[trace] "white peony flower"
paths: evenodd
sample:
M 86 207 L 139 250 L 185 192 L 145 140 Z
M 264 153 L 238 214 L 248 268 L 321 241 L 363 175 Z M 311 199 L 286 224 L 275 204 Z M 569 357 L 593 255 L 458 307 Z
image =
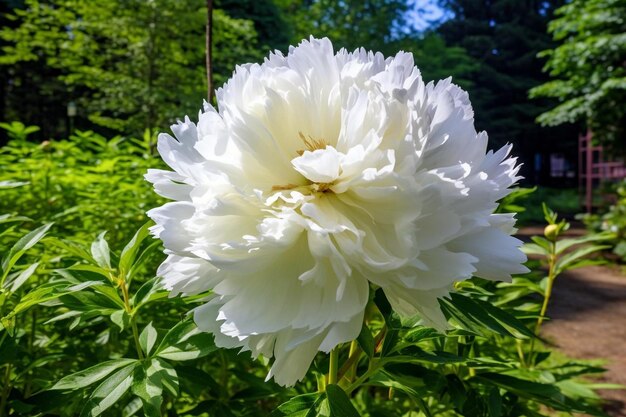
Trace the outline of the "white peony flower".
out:
M 218 347 L 240 347 L 256 356 L 275 357 L 269 376 L 282 385 L 292 385 L 304 377 L 316 353 L 355 339 L 360 332 L 371 283 L 382 288 L 396 312 L 406 316 L 420 314 L 425 323 L 444 329 L 447 324 L 436 299 L 451 292 L 454 282 L 475 276 L 502 281 L 526 270 L 519 240 L 513 238 L 515 218 L 508 214 L 493 214 L 498 200 L 510 193 L 508 188 L 518 180 L 516 160 L 509 157 L 510 146 L 486 153 L 487 134 L 475 132 L 472 109 L 466 92 L 447 80 L 425 85 L 410 53 L 399 52 L 393 59 L 361 49 L 351 53 L 344 50 L 335 53 L 329 39 L 309 39 L 284 55 L 273 53 L 262 63 L 237 67 L 231 79 L 217 91 L 218 112 L 207 103 L 196 125 L 188 119 L 171 127 L 176 137 L 160 134 L 157 150 L 173 171 L 150 170 L 146 176 L 159 194 L 174 201 L 147 213 L 156 223 L 151 232 L 163 241 L 168 257 L 157 271 L 172 294 L 195 294 L 212 289 L 212 298 L 193 312 L 199 328 L 214 333 Z

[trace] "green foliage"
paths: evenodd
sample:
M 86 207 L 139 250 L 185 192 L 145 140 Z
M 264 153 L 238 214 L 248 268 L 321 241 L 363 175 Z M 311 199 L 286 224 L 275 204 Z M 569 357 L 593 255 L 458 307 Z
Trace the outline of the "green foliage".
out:
M 594 133 L 595 137 L 606 143 L 622 146 L 626 123 L 626 111 L 623 104 L 626 99 L 626 69 L 623 64 L 626 59 L 626 4 L 621 0 L 573 0 L 556 11 L 556 18 L 549 24 L 549 30 L 555 41 L 560 42 L 557 47 L 543 51 L 540 56 L 549 57 L 545 69 L 553 79 L 531 90 L 531 97 L 553 97 L 559 100 L 559 105 L 540 115 L 537 120 L 542 124 L 553 126 L 582 120 Z
M 281 51 L 286 52 L 290 44 L 289 34 L 291 19 L 287 16 L 283 17 L 279 7 L 271 0 L 216 0 L 215 7 L 222 10 L 229 16 L 235 19 L 253 22 L 257 36 L 255 49 L 259 51 L 264 55 L 269 51 L 277 49 Z M 229 48 L 218 48 L 218 52 Z
M 604 232 L 610 234 L 610 241 L 613 253 L 619 257 L 622 262 L 626 262 L 626 179 L 616 186 L 614 192 L 616 200 L 605 212 L 598 214 L 586 214 L 581 217 L 591 232 Z
M 349 50 L 353 50 L 361 47 L 389 54 L 397 51 L 390 43 L 395 29 L 406 24 L 408 5 L 406 1 L 400 0 L 349 0 L 340 2 L 331 0 L 276 0 L 277 5 L 292 28 L 291 45 L 296 44 L 310 35 L 330 38 L 337 49 L 343 47 Z
M 0 154 L 7 169 L 0 192 L 13 204 L 0 208 L 29 216 L 0 215 L 2 259 L 0 309 L 0 365 L 2 382 L 0 412 L 9 415 L 97 416 L 102 415 L 336 416 L 498 416 L 541 415 L 542 406 L 561 411 L 600 415 L 593 384 L 576 379 L 581 375 L 602 372 L 600 368 L 577 362 L 548 359 L 551 351 L 539 349 L 532 326 L 545 317 L 539 302 L 547 304 L 552 280 L 563 270 L 584 265 L 587 255 L 599 248 L 596 235 L 574 240 L 558 240 L 558 234 L 567 226 L 548 211 L 546 215 L 557 231 L 549 238 L 535 237 L 526 252 L 547 257 L 550 271 L 547 278 L 539 267 L 529 276 L 515 277 L 511 283 L 497 283 L 476 279 L 458 284 L 455 293 L 440 301 L 451 328 L 445 333 L 422 325 L 419 317 L 403 319 L 393 312 L 382 291 L 373 289 L 364 324 L 357 340 L 337 347 L 330 362 L 325 354 L 318 355 L 308 376 L 293 389 L 283 389 L 265 380 L 267 360 L 252 361 L 248 355 L 215 347 L 212 335 L 200 331 L 186 313 L 210 294 L 171 299 L 154 273 L 161 258 L 159 241 L 151 240 L 143 211 L 156 204 L 140 175 L 158 163 L 150 155 L 154 138 L 147 133 L 143 139 L 104 138 L 91 132 L 78 132 L 70 139 L 37 145 L 14 139 Z
M 28 136 L 40 130 L 38 126 L 26 126 L 20 122 L 15 121 L 10 123 L 0 123 L 0 128 L 6 130 L 10 139 L 20 141 L 25 141 Z
M 386 55 L 392 55 L 401 50 L 413 53 L 416 63 L 426 82 L 453 77 L 454 82 L 465 88 L 472 86 L 471 75 L 480 68 L 478 62 L 467 54 L 466 50 L 459 46 L 448 46 L 441 36 L 432 30 L 422 33 L 410 33 L 405 31 L 410 22 L 407 13 L 409 9 L 407 2 L 399 0 L 372 0 L 364 2 L 359 0 L 340 2 L 325 0 L 308 1 L 298 0 L 277 0 L 276 3 L 281 11 L 291 36 L 289 40 L 293 46 L 311 35 L 331 38 L 336 49 L 345 48 L 350 51 L 360 48 L 382 52 Z M 219 4 L 229 4 L 232 2 L 223 0 Z M 284 34 L 278 30 L 279 38 Z
M 0 184 L 9 181 L 21 183 L 21 187 L 1 190 L 3 197 L 0 201 L 0 213 L 11 213 L 19 208 L 20 214 L 37 220 L 58 222 L 61 234 L 80 241 L 88 241 L 94 232 L 106 229 L 114 242 L 121 242 L 129 239 L 137 228 L 145 221 L 145 211 L 159 201 L 142 177 L 149 167 L 155 167 L 159 164 L 150 156 L 154 146 L 154 138 L 148 132 L 141 139 L 116 137 L 108 141 L 103 137 L 90 131 L 84 132 L 78 131 L 67 140 L 55 140 L 37 144 L 21 140 L 14 140 L 0 150 Z
M 37 71 L 36 76 L 26 69 L 12 74 L 12 85 L 19 84 L 30 77 L 46 76 L 36 84 L 29 93 L 44 97 L 58 94 L 66 99 L 56 105 L 64 110 L 70 98 L 78 103 L 79 117 L 88 119 L 92 124 L 137 135 L 146 130 L 164 130 L 180 114 L 196 114 L 201 105 L 201 98 L 207 96 L 206 90 L 204 37 L 206 13 L 205 2 L 198 0 L 179 0 L 86 2 L 75 0 L 56 0 L 52 2 L 27 0 L 24 9 L 14 9 L 11 18 L 17 27 L 0 30 L 0 38 L 7 44 L 1 49 L 0 66 L 10 69 L 26 64 Z M 215 81 L 218 86 L 225 81 L 236 64 L 259 60 L 264 53 L 255 48 L 256 34 L 251 21 L 234 19 L 217 9 L 214 14 Z M 16 99 L 13 103 L 18 110 L 20 106 Z M 36 69 L 43 66 L 49 73 Z
M 581 211 L 580 198 L 578 189 L 572 188 L 561 188 L 559 189 L 547 187 L 540 186 L 531 188 L 518 188 L 501 201 L 497 212 L 515 212 L 518 220 L 518 226 L 533 225 L 540 224 L 544 222 L 545 215 L 542 209 L 543 204 L 553 208 L 562 215 L 568 218 L 572 218 Z
M 584 363 L 554 358 L 538 338 L 555 279 L 563 271 L 596 262 L 587 258 L 604 247 L 605 234 L 572 239 L 559 239 L 567 224 L 546 208 L 547 232 L 525 246 L 533 272 L 504 284 L 476 279 L 456 284 L 456 292 L 439 301 L 451 327 L 446 332 L 424 326 L 419 317 L 399 318 L 381 291 L 374 288 L 358 340 L 337 347 L 330 356 L 318 354 L 306 378 L 290 390 L 265 381 L 268 360 L 216 347 L 212 335 L 200 331 L 187 313 L 211 295 L 169 298 L 156 272 L 162 257 L 160 242 L 150 238 L 144 211 L 162 204 L 142 177 L 148 168 L 157 168 L 154 134 L 181 113 L 194 114 L 205 92 L 204 61 L 205 1 L 185 0 L 84 2 L 78 0 L 30 1 L 13 5 L 0 31 L 1 103 L 10 103 L 6 113 L 27 121 L 47 120 L 41 131 L 45 138 L 64 130 L 65 104 L 72 99 L 79 104 L 78 126 L 91 124 L 132 134 L 108 138 L 89 130 L 77 130 L 68 138 L 35 144 L 27 141 L 39 128 L 17 122 L 0 124 L 11 140 L 0 153 L 0 415 L 121 416 L 201 415 L 230 416 L 368 417 L 395 416 L 489 417 L 538 416 L 548 409 L 601 415 L 594 384 L 578 378 L 604 370 Z M 397 0 L 347 1 L 307 0 L 217 1 L 214 13 L 214 68 L 216 86 L 225 82 L 236 63 L 259 61 L 269 47 L 283 49 L 311 34 L 330 37 L 337 47 L 364 47 L 389 54 L 401 49 L 413 52 L 426 80 L 452 76 L 472 93 L 482 123 L 498 141 L 539 137 L 530 122 L 543 107 L 525 102 L 525 90 L 543 77 L 534 53 L 551 45 L 542 32 L 556 2 L 541 2 L 540 6 L 504 0 L 486 2 L 481 0 L 445 1 L 456 17 L 436 33 L 406 34 L 408 2 Z M 520 211 L 519 198 L 535 198 L 522 189 L 500 203 L 501 212 Z M 528 212 L 535 212 L 538 204 L 531 203 Z
M 419 37 L 414 37 L 407 36 L 393 42 L 394 48 L 403 50 L 414 53 L 415 63 L 421 72 L 425 82 L 435 81 L 451 77 L 454 83 L 466 89 L 471 90 L 474 85 L 471 75 L 481 67 L 478 62 L 468 55 L 467 51 L 463 48 L 458 46 L 448 46 L 442 37 L 435 32 L 431 31 Z

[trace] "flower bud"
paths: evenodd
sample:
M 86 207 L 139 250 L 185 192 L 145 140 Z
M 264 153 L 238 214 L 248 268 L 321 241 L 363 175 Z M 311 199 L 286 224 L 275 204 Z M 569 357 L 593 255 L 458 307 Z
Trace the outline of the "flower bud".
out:
M 544 235 L 548 240 L 552 241 L 556 241 L 556 237 L 557 238 L 559 233 L 559 229 L 558 225 L 554 224 L 549 224 L 551 225 L 546 226 L 544 230 Z

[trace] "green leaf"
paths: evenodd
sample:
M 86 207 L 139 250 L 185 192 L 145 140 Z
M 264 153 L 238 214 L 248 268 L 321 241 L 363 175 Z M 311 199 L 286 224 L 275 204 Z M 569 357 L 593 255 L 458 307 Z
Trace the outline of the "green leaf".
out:
M 487 405 L 488 409 L 489 417 L 502 417 L 502 399 L 499 392 L 498 388 L 493 388 L 489 393 Z
M 537 255 L 548 256 L 549 252 L 550 251 L 541 246 L 533 243 L 525 243 L 521 248 L 522 251 L 527 255 Z
M 136 257 L 138 251 L 143 241 L 149 234 L 149 227 L 152 222 L 148 222 L 143 225 L 134 235 L 133 237 L 124 248 L 121 253 L 120 257 L 119 266 L 119 270 L 125 273 L 130 272 L 131 268 Z
M 132 298 L 132 304 L 135 308 L 135 310 L 152 301 L 168 297 L 169 292 L 163 289 L 161 285 L 159 285 L 159 280 L 156 276 L 147 281 L 137 290 L 135 294 Z
M 374 296 L 374 301 L 377 307 L 383 316 L 387 325 L 388 329 L 401 329 L 402 327 L 401 320 L 393 310 L 382 289 L 380 287 L 376 292 Z
M 107 361 L 86 369 L 64 377 L 49 389 L 52 390 L 73 390 L 82 389 L 94 383 L 99 381 L 107 376 L 117 369 L 131 364 L 137 360 L 133 359 L 117 359 L 115 360 Z
M 207 355 L 217 349 L 214 343 L 212 334 L 207 333 L 200 333 L 194 335 L 175 345 L 166 347 L 155 356 L 166 359 L 181 361 L 196 359 Z
M 30 221 L 31 219 L 27 217 L 23 216 L 14 216 L 10 214 L 4 214 L 0 215 L 0 224 L 8 223 L 13 222 L 17 222 Z M 0 181 L 1 184 L 3 182 L 1 181 Z
M 479 299 L 475 299 L 456 293 L 451 293 L 448 298 L 444 298 L 440 299 L 440 304 L 444 313 L 450 317 L 455 319 L 462 328 L 480 335 L 485 336 L 485 330 L 488 329 L 500 335 L 510 335 L 517 338 L 530 338 L 534 337 L 533 333 L 519 320 L 511 314 L 485 301 Z
M 161 246 L 161 240 L 155 240 L 145 248 L 135 259 L 130 270 L 127 274 L 128 279 L 131 280 L 136 274 L 140 269 L 147 261 L 155 250 Z
M 80 417 L 93 417 L 98 416 L 117 402 L 131 387 L 133 379 L 133 371 L 140 363 L 134 360 L 133 362 L 113 374 L 100 384 L 92 393 L 88 399 L 81 412 Z
M 188 360 L 198 358 L 204 356 L 217 349 L 213 341 L 213 336 L 208 333 L 201 332 L 192 320 L 188 319 L 177 324 L 169 331 L 166 334 L 156 350 L 155 355 L 166 359 L 179 360 Z
M 279 406 L 271 415 L 271 417 L 313 417 L 317 416 L 317 410 L 326 396 L 324 393 L 311 393 L 309 394 L 305 394 L 294 397 Z
M 18 314 L 35 305 L 44 303 L 58 298 L 64 295 L 77 291 L 81 286 L 90 285 L 94 285 L 99 282 L 92 282 L 77 284 L 69 287 L 67 282 L 57 281 L 59 282 L 50 282 L 41 285 L 26 294 L 7 316 L 6 316 L 1 320 L 6 320 L 11 319 Z
M 421 327 L 414 328 L 407 332 L 404 338 L 405 341 L 412 343 L 416 343 L 441 337 L 443 336 L 436 330 L 432 328 L 428 327 L 420 326 Z
M 535 382 L 518 378 L 508 375 L 492 373 L 481 373 L 476 378 L 481 380 L 488 381 L 500 387 L 522 396 L 526 398 L 536 396 L 555 399 L 560 402 L 562 401 L 563 397 L 562 393 L 554 385 Z
M 152 349 L 153 348 L 157 338 L 157 332 L 150 322 L 144 329 L 141 333 L 139 339 L 140 345 L 146 356 L 149 356 Z
M 552 243 L 543 237 L 539 236 L 532 236 L 531 239 L 536 244 L 543 249 L 548 253 L 552 252 L 551 251 L 551 247 Z
M 107 232 L 103 232 L 98 235 L 95 241 L 91 245 L 91 253 L 93 258 L 100 267 L 107 269 L 111 269 L 110 256 L 110 252 L 108 244 L 104 237 Z
M 144 413 L 146 417 L 160 417 L 161 415 L 160 411 L 162 403 L 162 387 L 158 385 L 147 375 L 147 371 L 141 367 L 137 367 L 135 371 L 134 381 L 131 387 L 131 392 L 139 397 L 143 406 Z
M 421 399 L 429 395 L 424 389 L 425 383 L 421 378 L 413 377 L 407 377 L 395 374 L 390 374 L 386 372 L 379 372 L 371 377 L 369 383 L 375 385 L 391 388 L 395 389 L 406 394 L 414 400 L 424 415 L 428 417 L 433 417 L 429 409 Z
M 82 292 L 76 292 L 60 296 L 59 299 L 63 305 L 69 309 L 77 311 L 88 312 L 92 311 L 101 316 L 106 315 L 110 315 L 120 308 L 119 306 L 106 297 L 105 297 L 95 292 L 80 291 Z
M 110 317 L 111 321 L 115 324 L 120 327 L 121 330 L 127 329 L 130 323 L 130 317 L 128 313 L 124 309 L 120 309 L 111 314 Z
M 403 355 L 389 357 L 385 359 L 385 363 L 392 363 L 396 362 L 407 363 L 423 362 L 427 363 L 448 364 L 457 364 L 466 362 L 465 358 L 443 351 L 428 352 L 416 346 L 409 346 L 401 351 Z
M 154 376 L 159 378 L 160 382 L 165 390 L 169 392 L 172 396 L 176 397 L 178 394 L 179 386 L 179 382 L 177 374 L 174 368 L 169 364 L 165 361 L 161 359 L 157 359 L 152 361 L 151 369 L 155 370 Z
M 18 240 L 5 256 L 2 259 L 1 265 L 2 267 L 2 275 L 0 282 L 3 284 L 11 269 L 24 253 L 44 237 L 52 225 L 52 223 L 48 223 L 28 233 Z
M 102 276 L 109 280 L 111 279 L 110 269 L 105 269 L 99 266 L 88 264 L 76 264 L 67 268 L 67 270 L 72 271 L 85 271 L 94 273 Z M 78 277 L 82 274 L 77 274 Z M 87 275 L 86 273 L 81 275 Z
M 143 366 L 136 368 L 132 386 L 132 392 L 139 397 L 142 401 L 145 414 L 150 417 L 161 417 L 160 411 L 163 397 L 162 393 L 164 388 L 173 396 L 177 396 L 179 383 L 177 374 L 173 367 L 160 359 L 154 359 L 144 362 Z
M 588 245 L 568 253 L 557 260 L 555 267 L 555 272 L 557 275 L 568 269 L 572 269 L 578 260 L 590 254 L 601 250 L 611 248 L 607 245 Z
M 122 410 L 122 417 L 130 417 L 135 415 L 142 408 L 143 404 L 142 400 L 141 399 L 136 397 L 131 400 Z
M 185 319 L 177 324 L 168 331 L 159 345 L 157 349 L 157 353 L 161 351 L 165 348 L 176 344 L 185 340 L 195 334 L 199 333 L 197 327 L 193 321 L 189 319 Z
M 358 344 L 368 357 L 371 358 L 373 357 L 375 349 L 375 342 L 370 330 L 367 324 L 363 323 L 361 331 L 357 339 Z
M 103 284 L 105 285 L 94 285 L 93 288 L 96 292 L 104 296 L 113 302 L 121 308 L 125 308 L 124 303 L 117 289 L 109 285 Z
M 331 413 L 331 417 L 360 417 L 360 415 L 343 389 L 333 383 L 326 386 L 326 391 Z
M 39 261 L 30 265 L 13 278 L 9 277 L 9 278 L 5 283 L 5 287 L 10 287 L 8 292 L 14 293 L 31 277 L 36 270 L 39 265 Z
M 91 263 L 95 262 L 93 258 L 89 252 L 80 246 L 73 242 L 66 241 L 53 237 L 46 238 L 46 243 L 50 243 L 62 249 L 66 252 L 79 258 L 87 261 Z
M 556 244 L 556 251 L 555 251 L 557 255 L 575 245 L 598 241 L 605 241 L 610 239 L 614 236 L 610 233 L 599 233 L 595 234 L 589 234 L 581 237 L 575 238 L 570 238 L 559 240 Z
M 14 315 L 9 315 L 0 319 L 0 330 L 6 330 L 8 334 L 12 337 L 14 336 L 14 332 L 16 323 L 16 319 Z

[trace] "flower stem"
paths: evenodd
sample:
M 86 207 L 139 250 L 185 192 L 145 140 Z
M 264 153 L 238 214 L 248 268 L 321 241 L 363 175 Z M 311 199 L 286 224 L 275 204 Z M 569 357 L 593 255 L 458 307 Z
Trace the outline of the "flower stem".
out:
M 130 322 L 133 335 L 134 342 L 138 357 L 142 361 L 144 357 L 139 340 L 139 334 L 135 318 L 132 314 L 132 307 L 130 304 L 130 299 L 128 291 L 127 283 L 122 276 L 120 279 L 119 285 L 121 289 L 124 303 L 125 309 L 131 318 Z
M 556 242 L 551 242 L 550 249 L 550 253 L 548 259 L 549 267 L 548 280 L 540 313 L 536 323 L 534 333 L 535 333 L 535 337 L 531 339 L 530 350 L 529 355 L 531 363 L 534 352 L 535 341 L 539 334 L 543 322 L 545 318 L 552 291 L 553 286 L 556 276 L 555 269 L 556 271 L 556 263 L 557 259 L 556 252 Z
M 139 359 L 143 361 L 144 357 L 139 340 L 139 337 L 137 325 L 133 317 L 131 320 L 131 327 L 132 329 L 135 346 L 138 356 Z
M 379 368 L 382 364 L 383 360 L 375 360 L 374 357 L 370 363 L 370 368 L 353 383 L 349 387 L 344 390 L 349 395 L 356 389 L 361 385 L 371 376 L 378 371 Z
M 355 339 L 351 343 L 348 358 L 341 368 L 338 372 L 338 379 L 340 382 L 344 374 L 350 382 L 355 379 L 356 373 L 356 367 L 362 351 Z
M 329 371 L 328 378 L 328 384 L 337 384 L 338 368 L 338 358 L 339 350 L 337 346 L 331 350 L 330 355 Z
M 382 348 L 385 336 L 386 336 L 387 330 L 386 323 L 381 329 L 374 339 L 374 344 L 375 348 L 374 353 L 378 353 Z

